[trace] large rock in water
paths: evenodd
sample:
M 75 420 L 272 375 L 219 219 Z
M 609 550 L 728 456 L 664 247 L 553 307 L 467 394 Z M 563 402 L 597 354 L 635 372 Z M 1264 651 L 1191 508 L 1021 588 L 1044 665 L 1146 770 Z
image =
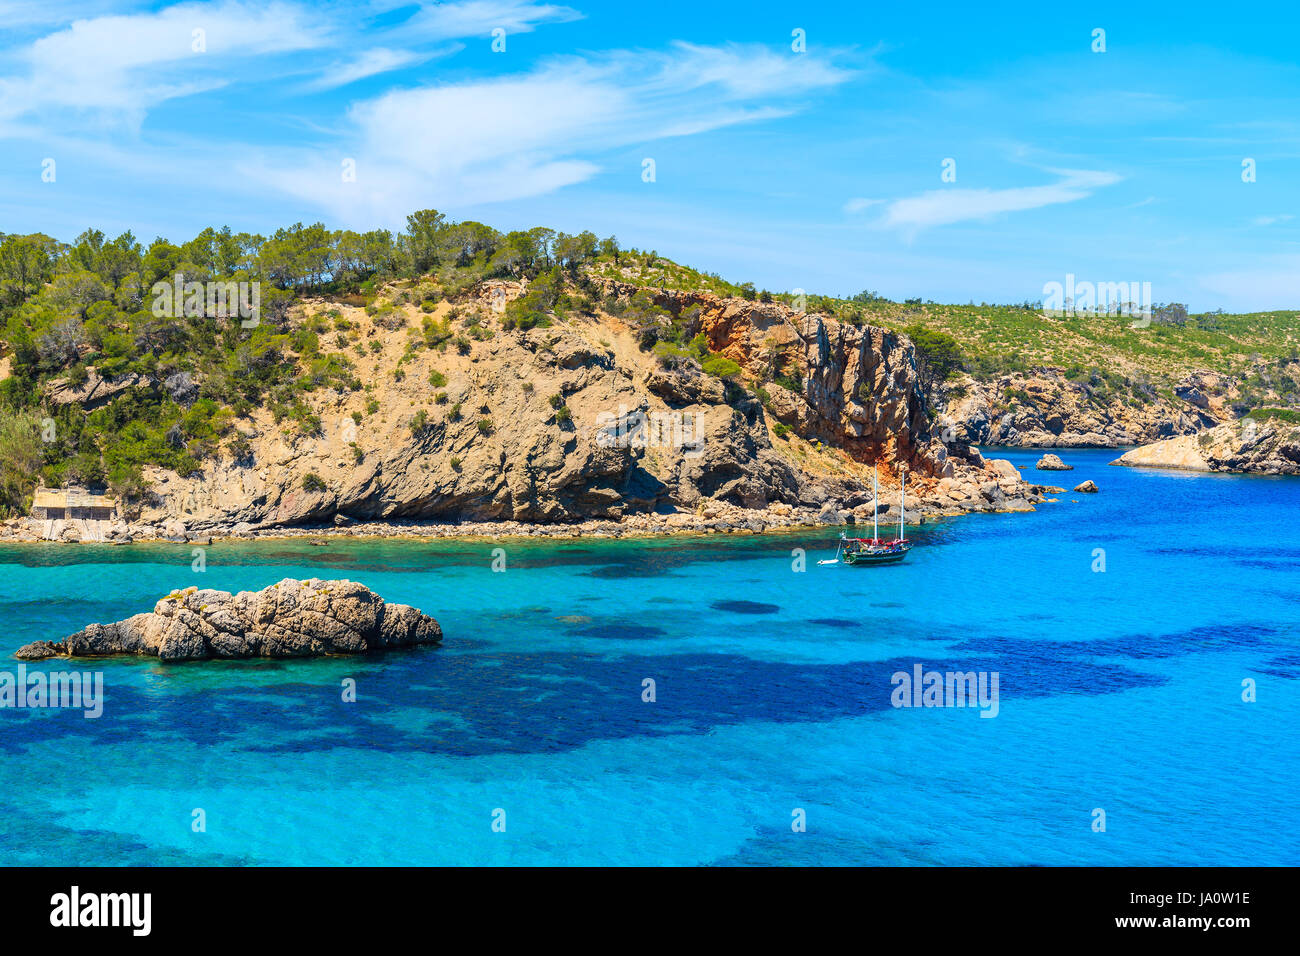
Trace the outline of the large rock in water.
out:
M 60 642 L 39 641 L 22 647 L 15 656 L 24 660 L 38 660 L 58 655 L 93 656 L 128 654 L 154 656 L 167 661 L 266 657 L 271 658 L 355 654 L 388 648 L 441 643 L 442 631 L 436 620 L 407 605 L 389 604 L 365 586 L 348 580 L 286 579 L 259 592 L 231 593 L 192 587 L 160 599 L 152 613 L 140 614 L 114 624 L 93 624 Z
M 1036 464 L 1036 470 L 1054 470 L 1058 471 L 1073 470 L 1073 466 L 1064 463 L 1060 457 L 1054 454 L 1049 453 L 1043 455 Z

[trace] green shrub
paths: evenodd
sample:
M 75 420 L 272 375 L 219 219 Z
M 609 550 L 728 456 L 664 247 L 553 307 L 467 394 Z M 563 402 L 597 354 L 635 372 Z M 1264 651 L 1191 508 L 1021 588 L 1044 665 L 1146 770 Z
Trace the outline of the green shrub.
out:
M 436 319 L 431 316 L 425 316 L 422 321 L 423 343 L 430 348 L 443 349 L 453 334 L 448 318 Z
M 315 472 L 310 472 L 302 478 L 302 487 L 304 491 L 315 493 L 326 490 L 326 484 Z
M 1300 412 L 1294 409 L 1265 407 L 1252 409 L 1243 418 L 1258 421 L 1265 421 L 1273 419 L 1292 424 L 1300 424 Z
M 712 355 L 703 361 L 702 367 L 706 374 L 725 379 L 730 378 L 740 373 L 741 367 L 735 361 L 720 355 Z
M 950 334 L 914 323 L 903 330 L 912 340 L 915 347 L 918 369 L 923 390 L 928 394 L 934 386 L 944 381 L 963 366 L 963 355 L 959 344 Z

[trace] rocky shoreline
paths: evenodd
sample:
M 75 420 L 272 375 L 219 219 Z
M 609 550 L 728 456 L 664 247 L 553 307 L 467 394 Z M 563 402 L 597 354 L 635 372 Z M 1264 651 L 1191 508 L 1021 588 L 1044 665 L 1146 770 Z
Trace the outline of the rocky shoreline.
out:
M 861 526 L 872 521 L 873 501 L 869 490 L 826 502 L 820 509 L 775 502 L 764 508 L 746 508 L 721 501 L 705 501 L 694 511 L 634 514 L 613 518 L 561 523 L 538 523 L 510 520 L 491 521 L 389 520 L 355 521 L 339 516 L 330 524 L 253 526 L 244 522 L 230 527 L 188 528 L 183 520 L 171 519 L 161 524 L 115 522 L 97 539 L 84 538 L 74 521 L 65 522 L 51 540 L 44 522 L 28 519 L 12 519 L 0 525 L 0 543 L 99 543 L 123 545 L 139 542 L 211 543 L 226 540 L 357 537 L 370 538 L 485 538 L 518 537 L 577 538 L 591 537 L 630 538 L 684 534 L 751 534 L 833 526 Z M 1064 489 L 1024 481 L 1008 461 L 988 461 L 995 476 L 979 482 L 942 478 L 925 497 L 906 495 L 903 523 L 913 526 L 938 519 L 976 513 L 1014 513 L 1031 511 Z M 899 497 L 881 492 L 878 514 L 882 524 L 896 524 L 899 519 Z
M 899 470 L 907 472 L 906 524 L 975 512 L 1029 512 L 1059 491 L 1027 481 L 1008 461 L 982 457 L 980 438 L 997 445 L 984 403 L 969 407 L 963 428 L 934 428 L 911 340 L 896 332 L 771 303 L 652 289 L 602 279 L 600 307 L 571 320 L 521 331 L 502 326 L 499 307 L 525 289 L 518 283 L 476 289 L 457 300 L 419 311 L 404 292 L 388 290 L 384 313 L 322 300 L 304 301 L 290 323 L 302 327 L 334 317 L 354 338 L 358 387 L 312 392 L 292 422 L 270 408 L 253 408 L 233 425 L 237 437 L 185 475 L 151 465 L 144 468 L 145 491 L 121 503 L 129 519 L 34 516 L 0 521 L 0 542 L 128 543 L 343 535 L 371 537 L 626 537 L 670 534 L 745 533 L 870 522 L 873 467 L 879 467 L 881 522 L 898 523 Z M 97 379 L 86 390 L 56 381 L 52 396 L 85 406 L 140 384 Z M 454 350 L 442 342 L 419 349 L 393 331 L 452 324 L 467 332 Z M 697 343 L 732 371 L 709 373 L 687 350 L 645 345 L 660 335 Z M 1067 415 L 1067 434 L 1045 433 L 1067 447 L 1075 419 Z

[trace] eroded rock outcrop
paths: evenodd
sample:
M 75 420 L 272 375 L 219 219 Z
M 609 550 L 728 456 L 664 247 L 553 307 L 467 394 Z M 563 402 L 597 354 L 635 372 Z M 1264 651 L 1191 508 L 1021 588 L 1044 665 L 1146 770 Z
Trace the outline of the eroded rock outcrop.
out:
M 436 620 L 407 605 L 390 604 L 361 584 L 345 580 L 284 580 L 261 591 L 232 593 L 192 587 L 169 595 L 158 602 L 153 611 L 110 624 L 93 624 L 60 642 L 38 641 L 20 648 L 16 656 L 26 661 L 57 656 L 94 656 L 127 655 L 151 656 L 166 661 L 249 658 L 280 658 L 356 654 L 392 648 L 441 643 L 443 631 Z
M 46 397 L 55 406 L 77 403 L 89 410 L 101 407 L 123 392 L 152 385 L 151 380 L 135 372 L 116 377 L 103 378 L 94 367 L 90 367 L 83 381 L 74 385 L 68 378 L 54 379 L 46 385 Z
M 1060 368 L 1043 368 L 980 382 L 966 377 L 952 384 L 937 426 L 972 444 L 1020 447 L 1113 447 L 1143 443 L 1204 430 L 1232 417 L 1228 402 L 1237 395 L 1229 379 L 1211 372 L 1191 372 L 1174 391 L 1173 398 L 1151 385 L 1121 378 L 1109 381 L 1096 375 L 1087 379 L 1072 379 Z
M 905 336 L 885 328 L 839 322 L 823 314 L 795 311 L 781 304 L 719 298 L 707 292 L 657 292 L 654 303 L 687 321 L 687 334 L 703 333 L 711 350 L 737 362 L 750 380 L 764 382 L 767 414 L 801 434 L 843 448 L 855 461 L 906 463 L 912 471 L 931 476 L 940 475 L 945 457 L 942 443 L 933 442 L 912 344 Z M 629 295 L 636 287 L 610 283 L 616 293 Z
M 1300 475 L 1300 427 L 1273 419 L 1262 421 L 1247 419 L 1222 425 L 1195 435 L 1180 436 L 1133 449 L 1112 463 L 1116 465 L 1165 468 L 1185 470 L 1280 475 Z
M 694 292 L 651 290 L 656 304 L 692 338 L 702 333 L 711 351 L 738 362 L 743 371 L 729 381 L 704 372 L 693 358 L 669 361 L 640 346 L 637 332 L 617 313 L 592 312 L 521 332 L 501 325 L 498 308 L 522 290 L 515 285 L 479 289 L 456 307 L 444 302 L 431 317 L 414 310 L 388 310 L 383 322 L 361 309 L 322 302 L 303 307 L 342 313 L 358 342 L 352 353 L 362 390 L 306 392 L 302 400 L 320 427 L 309 433 L 258 408 L 237 424 L 244 447 L 239 455 L 220 452 L 187 477 L 156 467 L 145 472 L 151 488 L 132 526 L 169 537 L 252 532 L 334 522 L 520 522 L 535 525 L 567 525 L 659 513 L 697 512 L 710 502 L 763 512 L 777 504 L 801 510 L 850 509 L 862 501 L 872 465 L 880 464 L 882 488 L 897 487 L 897 466 L 908 466 L 908 492 L 947 507 L 935 484 L 944 477 L 969 489 L 1007 478 L 966 445 L 946 445 L 931 434 L 911 342 L 897 333 L 767 304 Z M 455 322 L 468 333 L 457 348 L 408 347 L 418 325 L 427 319 Z M 604 301 L 629 301 L 641 288 L 608 283 Z M 799 436 L 803 444 L 775 439 L 777 435 Z M 1022 494 L 1008 482 L 1011 500 Z

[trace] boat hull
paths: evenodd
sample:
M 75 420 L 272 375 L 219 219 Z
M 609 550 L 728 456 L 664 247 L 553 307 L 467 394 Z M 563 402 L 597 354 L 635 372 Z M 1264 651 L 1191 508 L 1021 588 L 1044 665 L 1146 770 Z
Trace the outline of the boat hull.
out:
M 910 549 L 896 551 L 880 552 L 860 552 L 856 553 L 846 552 L 843 557 L 846 563 L 856 566 L 896 564 L 904 560 Z

